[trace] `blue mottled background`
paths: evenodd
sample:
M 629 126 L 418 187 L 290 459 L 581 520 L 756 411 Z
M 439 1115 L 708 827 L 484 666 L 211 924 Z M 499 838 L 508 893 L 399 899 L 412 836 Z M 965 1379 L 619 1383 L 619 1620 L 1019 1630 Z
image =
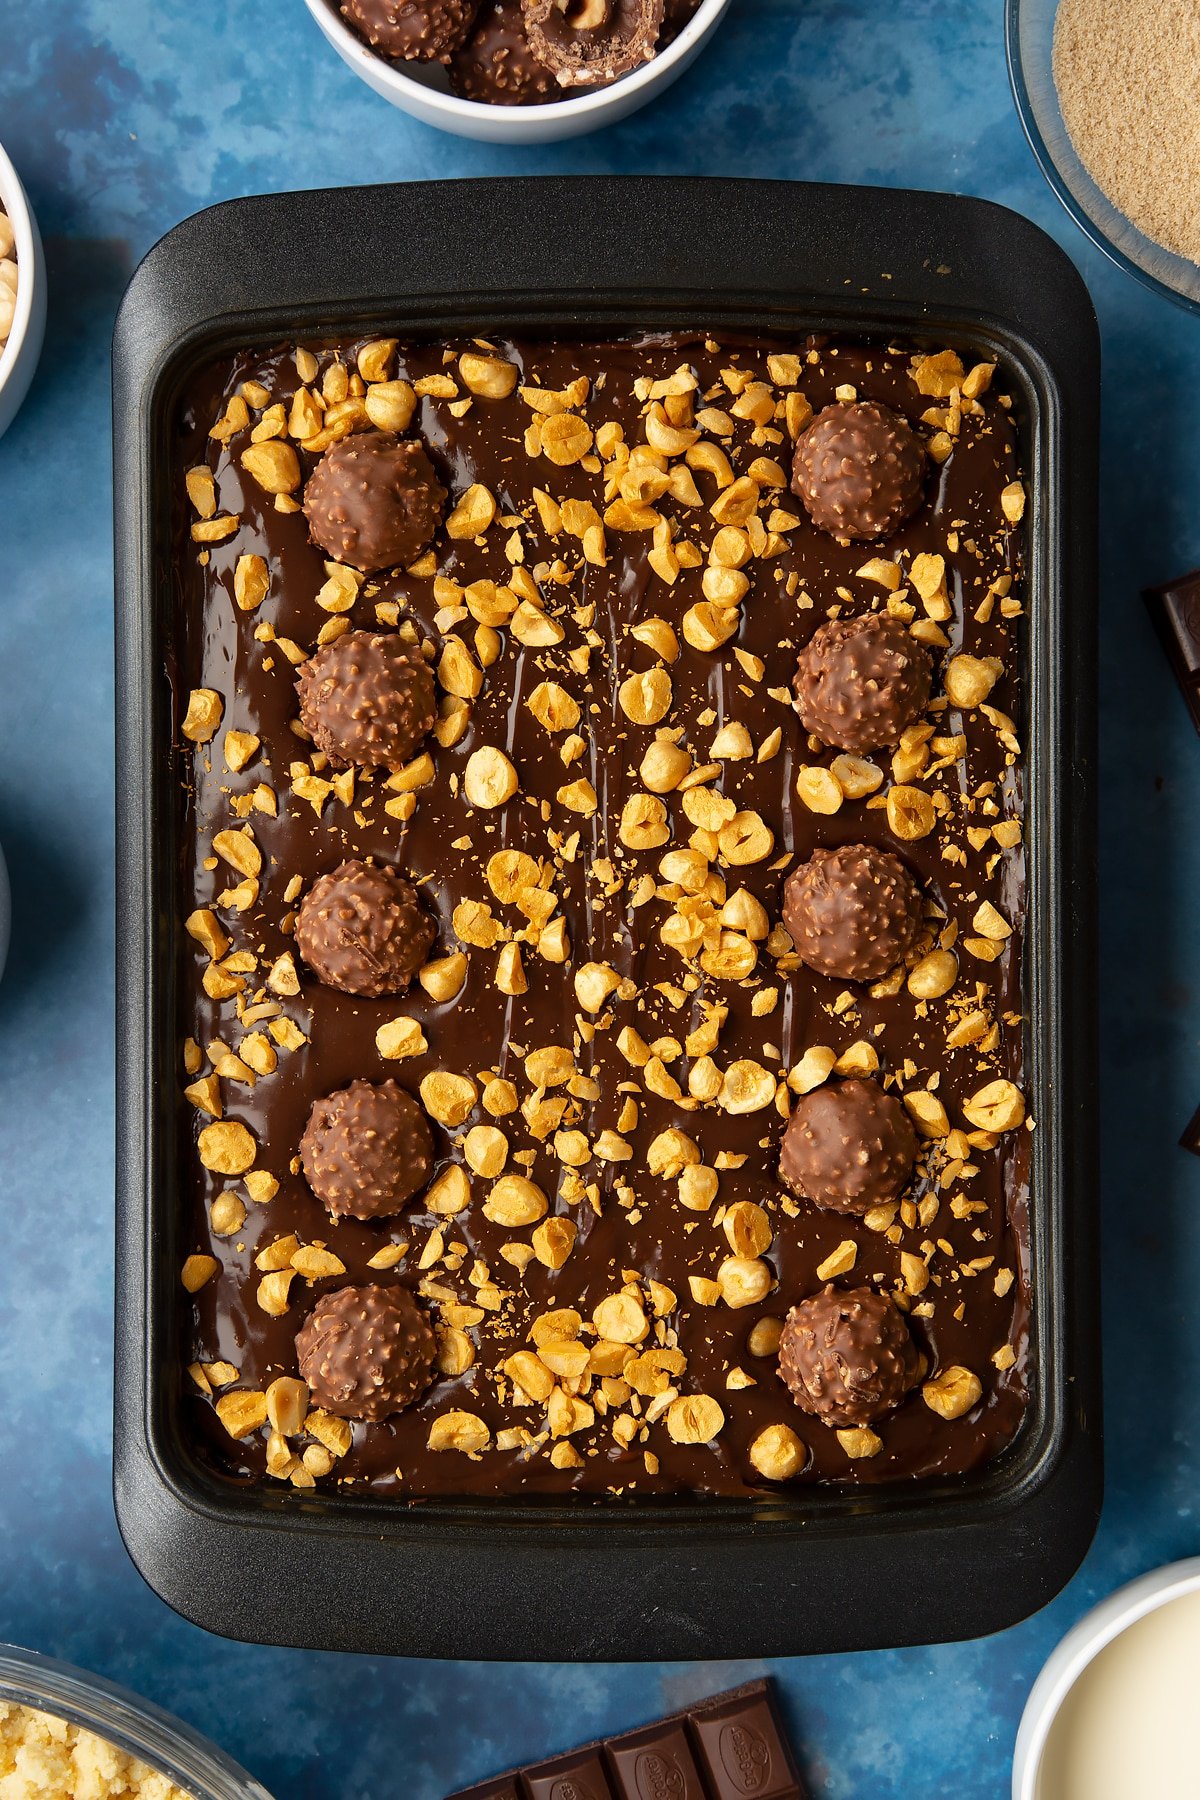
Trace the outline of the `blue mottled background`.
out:
M 721 38 L 664 101 L 620 127 L 560 148 L 488 151 L 417 126 L 362 88 L 328 50 L 297 0 L 0 0 L 0 137 L 24 176 L 47 239 L 51 293 L 46 355 L 23 413 L 0 445 L 0 833 L 15 879 L 13 959 L 0 991 L 0 1636 L 86 1664 L 151 1696 L 215 1736 L 283 1800 L 433 1800 L 466 1779 L 636 1720 L 755 1672 L 747 1666 L 557 1667 L 383 1662 L 228 1645 L 179 1621 L 142 1585 L 117 1538 L 110 1497 L 113 920 L 112 731 L 108 348 L 114 310 L 134 262 L 181 216 L 228 195 L 360 181 L 544 171 L 661 171 L 903 184 L 980 193 L 1027 213 L 1061 239 L 1090 283 L 1104 331 L 1101 843 L 1104 1183 L 1094 1202 L 1105 1239 L 1108 1497 L 1099 1537 L 1082 1573 L 1044 1614 L 1001 1637 L 968 1645 L 775 1663 L 820 1800 L 908 1800 L 916 1793 L 994 1800 L 1006 1790 L 1015 1722 L 1049 1647 L 1097 1597 L 1153 1564 L 1200 1551 L 1200 1362 L 1195 1324 L 1200 1273 L 1200 1168 L 1175 1142 L 1200 1093 L 1193 996 L 1200 970 L 1199 748 L 1142 612 L 1137 589 L 1200 562 L 1200 324 L 1109 268 L 1058 210 L 1023 143 L 1008 94 L 997 0 L 736 0 Z

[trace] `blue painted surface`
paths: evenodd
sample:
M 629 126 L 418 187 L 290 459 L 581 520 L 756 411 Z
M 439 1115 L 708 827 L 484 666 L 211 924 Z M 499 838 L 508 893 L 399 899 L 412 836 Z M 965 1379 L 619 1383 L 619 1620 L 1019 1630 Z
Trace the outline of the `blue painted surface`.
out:
M 1061 239 L 1089 281 L 1104 328 L 1101 848 L 1104 1182 L 1095 1204 L 1105 1241 L 1108 1499 L 1098 1540 L 1080 1576 L 1038 1619 L 974 1645 L 775 1663 L 821 1800 L 906 1800 L 915 1793 L 993 1800 L 1006 1791 L 1014 1726 L 1032 1679 L 1052 1644 L 1097 1597 L 1154 1564 L 1200 1551 L 1200 1364 L 1193 1321 L 1200 1278 L 1200 1166 L 1174 1144 L 1200 1093 L 1193 995 L 1200 972 L 1196 822 L 1200 751 L 1139 605 L 1137 588 L 1200 562 L 1200 324 L 1116 273 L 1058 211 L 1024 144 L 1008 97 L 997 0 L 737 0 L 719 42 L 661 104 L 605 134 L 547 150 L 485 150 L 413 124 L 362 88 L 327 49 L 297 0 L 0 0 L 0 136 L 26 181 L 46 238 L 52 288 L 46 353 L 26 408 L 0 446 L 0 831 L 14 880 L 15 936 L 0 1012 L 0 1636 L 80 1662 L 146 1693 L 216 1737 L 284 1800 L 432 1800 L 465 1779 L 626 1724 L 755 1672 L 749 1665 L 555 1668 L 382 1662 L 231 1646 L 180 1622 L 143 1587 L 117 1537 L 110 1502 L 113 902 L 111 609 L 107 354 L 114 307 L 135 260 L 181 216 L 222 197 L 291 187 L 485 173 L 648 171 L 809 178 L 946 188 L 986 195 L 1027 213 Z

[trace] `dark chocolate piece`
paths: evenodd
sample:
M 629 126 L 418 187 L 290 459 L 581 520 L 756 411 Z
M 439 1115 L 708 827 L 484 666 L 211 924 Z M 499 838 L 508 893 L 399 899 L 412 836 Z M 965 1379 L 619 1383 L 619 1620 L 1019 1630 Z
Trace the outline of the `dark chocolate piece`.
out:
M 618 1800 L 707 1800 L 707 1793 L 682 1720 L 665 1720 L 607 1742 L 607 1755 Z
M 654 58 L 663 21 L 664 0 L 612 0 L 612 5 L 599 5 L 596 0 L 523 0 L 527 35 L 536 59 L 553 70 L 562 90 L 592 89 L 608 85 Z
M 339 1417 L 369 1421 L 382 1419 L 407 1408 L 422 1394 L 432 1379 L 436 1355 L 436 1338 L 425 1312 L 405 1287 L 347 1286 L 321 1296 L 296 1337 L 297 1364 L 315 1405 Z
M 770 1682 L 758 1680 L 645 1726 L 459 1791 L 448 1800 L 806 1800 L 806 1790 L 789 1745 Z
M 424 1112 L 413 1096 L 390 1079 L 376 1085 L 358 1079 L 345 1088 L 314 1102 L 300 1145 L 300 1160 L 312 1191 L 334 1216 L 373 1219 L 397 1214 L 428 1183 L 433 1161 L 433 1138 Z
M 860 1216 L 897 1198 L 911 1179 L 917 1148 L 916 1132 L 902 1103 L 869 1078 L 831 1082 L 802 1097 L 793 1108 L 783 1139 L 780 1162 L 780 1177 L 794 1192 L 823 1209 Z
M 702 0 L 666 0 L 662 30 L 660 35 L 659 46 L 660 51 L 665 48 L 677 38 L 694 17 L 700 6 Z
M 369 45 L 383 56 L 397 60 L 444 61 L 460 49 L 471 29 L 480 0 L 342 0 L 340 8 L 343 18 Z
M 798 439 L 794 460 L 793 491 L 798 495 L 816 526 L 838 538 L 870 540 L 891 536 L 921 504 L 926 467 L 925 447 L 905 417 L 891 408 L 870 400 L 836 404 L 821 411 Z
M 867 1426 L 898 1405 L 921 1377 L 924 1364 L 902 1313 L 890 1299 L 864 1287 L 840 1292 L 830 1283 L 824 1291 L 800 1303 L 788 1315 L 779 1346 L 779 1372 L 800 1408 L 833 1427 Z
M 800 655 L 794 682 L 798 713 L 806 729 L 823 743 L 858 755 L 893 746 L 927 706 L 932 684 L 931 656 L 900 621 L 887 614 L 869 613 L 829 621 L 818 628 Z
M 300 720 L 317 746 L 338 768 L 350 764 L 399 770 L 410 760 L 437 720 L 437 699 L 433 675 L 420 654 L 398 634 L 352 631 L 318 647 L 302 666 L 296 682 Z
M 821 975 L 859 982 L 878 980 L 896 966 L 915 945 L 923 929 L 924 909 L 921 890 L 902 861 L 892 853 L 871 845 L 852 844 L 814 851 L 810 859 L 790 874 L 784 888 L 783 921 L 803 962 Z
M 526 1800 L 617 1800 L 608 1783 L 600 1751 L 596 1748 L 586 1748 L 568 1753 L 542 1765 L 524 1771 L 522 1782 Z
M 1143 590 L 1143 594 L 1195 727 L 1200 733 L 1200 568 L 1161 586 Z
M 518 1785 L 518 1777 L 514 1775 L 495 1778 L 477 1784 L 455 1796 L 453 1800 L 524 1800 Z
M 1200 1156 L 1200 1109 L 1199 1107 L 1190 1120 L 1179 1140 L 1180 1146 L 1188 1150 L 1194 1154 Z
M 436 925 L 422 907 L 416 889 L 392 869 L 352 859 L 317 880 L 303 899 L 296 919 L 296 944 L 302 958 L 325 985 L 350 994 L 373 997 L 404 992 L 426 960 L 436 935 Z
M 327 449 L 305 484 L 303 506 L 313 541 L 332 558 L 366 573 L 412 564 L 431 542 L 443 517 L 447 495 L 421 442 L 386 431 L 364 431 L 348 436 Z
M 713 1800 L 798 1800 L 804 1791 L 768 1687 L 759 1695 L 737 1695 L 692 1716 L 691 1733 L 699 1753 Z
M 480 103 L 516 106 L 543 104 L 564 97 L 553 71 L 538 60 L 527 38 L 521 0 L 486 0 L 475 29 L 462 49 L 450 60 L 450 84 L 461 97 Z

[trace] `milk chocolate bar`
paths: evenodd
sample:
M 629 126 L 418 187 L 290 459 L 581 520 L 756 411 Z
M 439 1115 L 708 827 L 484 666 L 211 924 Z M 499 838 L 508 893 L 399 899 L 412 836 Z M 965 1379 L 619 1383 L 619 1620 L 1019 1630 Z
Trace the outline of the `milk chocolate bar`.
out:
M 539 1764 L 512 1771 L 453 1795 L 448 1800 L 804 1800 L 807 1792 L 796 1766 L 769 1681 L 750 1683 L 634 1731 L 597 1742 Z

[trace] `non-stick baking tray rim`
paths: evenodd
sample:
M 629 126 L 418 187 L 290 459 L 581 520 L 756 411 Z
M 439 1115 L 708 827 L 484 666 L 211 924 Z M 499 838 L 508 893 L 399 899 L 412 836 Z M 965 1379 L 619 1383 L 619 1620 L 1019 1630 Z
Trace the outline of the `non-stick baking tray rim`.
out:
M 633 180 L 429 184 L 236 201 L 189 219 L 149 254 L 124 303 L 114 344 L 118 586 L 119 975 L 117 1507 L 130 1552 L 163 1596 L 201 1622 L 236 1635 L 430 1653 L 537 1655 L 546 1596 L 519 1599 L 531 1580 L 561 1588 L 555 1648 L 590 1655 L 758 1654 L 972 1634 L 1028 1613 L 1066 1580 L 1089 1542 L 1099 1501 L 1098 1363 L 1095 1266 L 1090 869 L 1096 385 L 1096 328 L 1082 283 L 1049 239 L 1002 208 L 952 197 L 789 184 Z M 629 1507 L 465 1500 L 412 1506 L 231 1488 L 198 1468 L 172 1429 L 178 1289 L 170 1279 L 171 1188 L 158 1165 L 175 1048 L 157 977 L 171 981 L 170 917 L 175 875 L 156 821 L 174 809 L 156 628 L 168 583 L 163 539 L 167 418 L 183 370 L 219 344 L 376 317 L 408 331 L 505 321 L 584 332 L 657 324 L 795 328 L 797 319 L 968 340 L 999 349 L 1020 379 L 1032 457 L 1031 622 L 1042 643 L 1027 684 L 1031 812 L 1042 795 L 1049 826 L 1031 834 L 1031 888 L 1049 928 L 1031 935 L 1027 977 L 1037 1093 L 1058 1096 L 1056 1130 L 1035 1135 L 1035 1317 L 1042 1379 L 1017 1444 L 990 1468 L 964 1481 L 862 1491 L 808 1490 L 792 1501 L 643 1501 Z M 429 1597 L 444 1589 L 461 1602 L 473 1576 L 508 1567 L 492 1633 Z M 607 1589 L 624 1588 L 641 1621 L 634 1646 L 587 1611 L 585 1562 Z M 363 1598 L 363 1575 L 385 1592 L 388 1564 L 420 1581 L 427 1599 L 421 1626 Z M 707 1577 L 683 1608 L 648 1596 L 702 1551 Z M 211 1564 L 257 1564 L 273 1590 L 269 1601 Z M 280 1600 L 287 1567 L 300 1554 L 311 1580 Z M 479 219 L 505 219 L 510 229 L 480 252 Z M 875 1590 L 866 1609 L 820 1602 L 848 1598 L 861 1581 Z M 926 1576 L 905 1591 L 896 1576 L 912 1558 Z M 572 224 L 550 243 L 542 224 L 557 211 Z M 315 241 L 323 251 L 315 272 L 303 248 Z

